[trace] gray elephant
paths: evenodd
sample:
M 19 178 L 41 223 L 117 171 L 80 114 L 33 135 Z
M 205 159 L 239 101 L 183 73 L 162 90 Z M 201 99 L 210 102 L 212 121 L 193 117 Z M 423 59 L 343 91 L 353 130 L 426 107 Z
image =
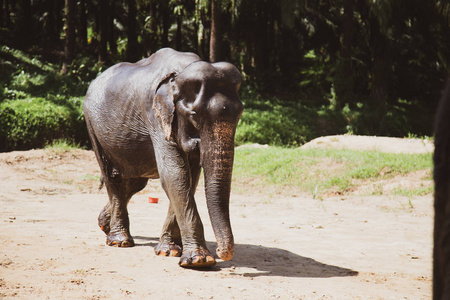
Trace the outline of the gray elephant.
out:
M 229 216 L 229 202 L 234 153 L 234 139 L 236 127 L 243 111 L 243 105 L 238 94 L 241 82 L 241 75 L 233 65 L 225 62 L 213 63 L 203 62 L 196 54 L 179 52 L 165 47 L 148 58 L 132 63 L 120 63 L 109 68 L 91 83 L 85 98 L 83 108 L 89 134 L 109 197 L 109 202 L 99 214 L 99 226 L 107 234 L 107 245 L 122 247 L 135 246 L 130 232 L 127 205 L 131 197 L 146 186 L 148 179 L 159 179 L 170 201 L 167 217 L 155 253 L 164 256 L 181 256 L 179 264 L 184 267 L 207 267 L 216 264 L 215 259 L 206 246 L 203 226 L 196 207 L 194 196 L 202 167 L 204 172 L 206 198 L 209 215 L 218 244 L 217 255 L 224 260 L 232 259 L 234 251 L 234 243 Z
M 450 80 L 449 80 L 439 105 L 436 117 L 435 130 L 434 174 L 435 188 L 435 204 L 434 242 L 433 261 L 433 299 L 438 300 L 450 299 Z

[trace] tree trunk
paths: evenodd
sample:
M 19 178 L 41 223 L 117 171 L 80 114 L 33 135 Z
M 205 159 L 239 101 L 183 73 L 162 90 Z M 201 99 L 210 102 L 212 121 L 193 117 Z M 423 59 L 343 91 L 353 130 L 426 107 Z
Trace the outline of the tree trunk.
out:
M 387 39 L 381 31 L 379 23 L 377 19 L 373 17 L 369 18 L 370 28 L 370 38 L 372 53 L 373 64 L 372 67 L 372 77 L 371 81 L 372 85 L 371 92 L 371 101 L 373 106 L 376 107 L 386 104 L 388 97 L 388 87 L 390 75 L 387 47 Z
M 61 13 L 62 7 L 60 7 L 60 1 L 56 0 L 47 0 L 47 6 L 46 8 L 48 12 L 48 41 L 49 41 L 53 44 L 59 44 L 60 40 L 60 35 L 62 22 L 62 18 Z
M 115 33 L 114 26 L 115 5 L 115 1 L 108 1 L 108 8 L 109 14 L 108 12 L 107 27 L 107 37 L 108 41 L 109 49 L 112 55 L 115 56 L 117 53 L 117 46 Z
M 216 62 L 221 60 L 221 49 L 222 45 L 220 27 L 220 2 L 217 0 L 211 0 L 211 22 L 210 45 L 210 57 L 209 55 L 210 62 Z
M 137 33 L 136 18 L 137 14 L 136 1 L 134 0 L 128 0 L 128 10 L 129 10 L 127 22 L 127 34 L 128 38 L 127 51 L 127 60 L 131 62 L 136 62 L 139 58 L 138 46 L 137 37 Z
M 3 20 L 5 27 L 5 28 L 9 28 L 11 22 L 10 21 L 10 8 L 9 6 L 10 0 L 4 0 Z
M 80 42 L 80 44 L 83 50 L 86 50 L 87 44 L 87 25 L 86 4 L 86 0 L 80 0 L 79 13 L 79 21 L 78 34 Z
M 20 0 L 19 4 L 20 9 L 19 12 L 21 18 L 19 24 L 20 34 L 19 38 L 21 47 L 27 47 L 34 43 L 33 42 L 35 36 L 34 33 L 33 20 L 32 9 L 32 5 L 31 0 Z
M 182 51 L 182 15 L 180 14 L 178 15 L 177 16 L 177 23 L 176 40 L 176 50 L 181 51 Z
M 168 5 L 168 1 L 165 1 L 163 0 L 161 4 L 161 10 L 163 26 L 162 39 L 162 46 L 165 47 L 169 46 L 168 37 L 169 30 L 170 24 L 170 14 Z
M 71 64 L 74 57 L 75 39 L 75 0 L 65 0 L 65 37 L 64 56 L 64 60 L 61 72 L 63 74 L 67 74 L 68 70 L 68 66 Z
M 0 23 L 0 27 L 7 28 L 9 28 L 10 24 L 10 13 L 9 0 L 2 0 L 0 3 L 0 19 L 1 17 Z
M 4 28 L 6 27 L 5 22 L 5 17 L 4 8 L 5 0 L 0 0 L 0 27 Z
M 99 45 L 98 54 L 99 62 L 103 63 L 106 62 L 107 58 L 107 49 L 108 33 L 107 35 L 108 29 L 108 0 L 99 0 L 99 8 L 98 17 L 99 21 L 100 41 Z
M 342 38 L 340 59 L 336 68 L 336 73 L 334 81 L 334 85 L 337 99 L 337 108 L 342 108 L 346 103 L 353 104 L 355 101 L 353 93 L 353 83 L 352 56 L 352 50 L 354 31 L 353 15 L 354 13 L 355 0 L 346 0 L 344 6 L 344 10 L 342 26 Z

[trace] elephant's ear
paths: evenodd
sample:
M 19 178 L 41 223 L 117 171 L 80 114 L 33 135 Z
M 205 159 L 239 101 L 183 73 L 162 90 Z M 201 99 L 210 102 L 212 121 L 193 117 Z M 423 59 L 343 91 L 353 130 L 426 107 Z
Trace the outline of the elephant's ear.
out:
M 160 117 L 165 137 L 168 142 L 172 137 L 172 126 L 174 118 L 175 107 L 174 102 L 174 98 L 178 91 L 174 83 L 175 79 L 175 74 L 171 73 L 163 78 L 163 79 L 159 84 L 156 90 L 155 95 L 153 99 L 153 108 L 155 111 L 156 117 Z

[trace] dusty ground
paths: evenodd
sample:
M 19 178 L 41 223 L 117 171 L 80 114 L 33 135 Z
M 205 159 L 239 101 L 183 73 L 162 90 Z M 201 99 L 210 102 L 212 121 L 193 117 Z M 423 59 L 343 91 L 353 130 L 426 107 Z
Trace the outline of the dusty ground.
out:
M 129 206 L 132 233 L 138 246 L 126 249 L 106 247 L 104 235 L 97 226 L 97 215 L 108 199 L 105 190 L 98 191 L 98 167 L 92 152 L 79 150 L 69 153 L 55 153 L 48 150 L 0 153 L 0 298 L 11 299 L 222 299 L 429 299 L 431 294 L 432 195 L 409 199 L 396 196 L 365 196 L 361 194 L 315 200 L 310 196 L 270 198 L 261 190 L 252 195 L 241 195 L 232 193 L 231 216 L 236 245 L 235 257 L 229 262 L 218 261 L 217 266 L 210 270 L 191 270 L 178 267 L 178 258 L 159 258 L 153 254 L 169 202 L 156 181 L 150 182 L 144 191 L 133 197 Z M 196 195 L 210 250 L 216 247 L 205 205 L 204 194 L 200 188 Z M 148 195 L 161 198 L 158 204 L 148 204 Z

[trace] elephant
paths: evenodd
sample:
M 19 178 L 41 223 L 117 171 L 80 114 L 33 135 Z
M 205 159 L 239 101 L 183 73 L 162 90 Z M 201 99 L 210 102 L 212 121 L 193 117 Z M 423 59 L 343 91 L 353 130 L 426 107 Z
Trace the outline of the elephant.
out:
M 149 179 L 159 179 L 169 201 L 169 208 L 159 241 L 154 250 L 156 255 L 180 257 L 179 265 L 188 268 L 200 268 L 214 266 L 217 260 L 206 247 L 203 225 L 197 209 L 194 196 L 203 168 L 206 200 L 209 215 L 218 246 L 216 253 L 221 260 L 230 260 L 234 253 L 234 240 L 230 222 L 229 206 L 234 154 L 234 140 L 236 128 L 244 109 L 238 93 L 243 78 L 237 68 L 230 63 L 224 62 L 211 63 L 203 61 L 195 53 L 179 52 L 170 48 L 164 48 L 135 63 L 119 63 L 107 69 L 90 84 L 82 106 L 91 143 L 101 170 L 109 201 L 100 213 L 98 219 L 99 226 L 105 232 L 107 245 L 119 247 L 133 247 L 134 243 L 131 233 L 127 207 L 131 197 L 145 187 Z
M 433 174 L 435 186 L 434 205 L 435 210 L 434 231 L 433 268 L 433 299 L 437 300 L 450 299 L 450 188 L 450 91 L 450 79 L 445 89 L 437 110 L 435 126 L 435 147 L 433 159 L 434 163 L 434 170 Z

